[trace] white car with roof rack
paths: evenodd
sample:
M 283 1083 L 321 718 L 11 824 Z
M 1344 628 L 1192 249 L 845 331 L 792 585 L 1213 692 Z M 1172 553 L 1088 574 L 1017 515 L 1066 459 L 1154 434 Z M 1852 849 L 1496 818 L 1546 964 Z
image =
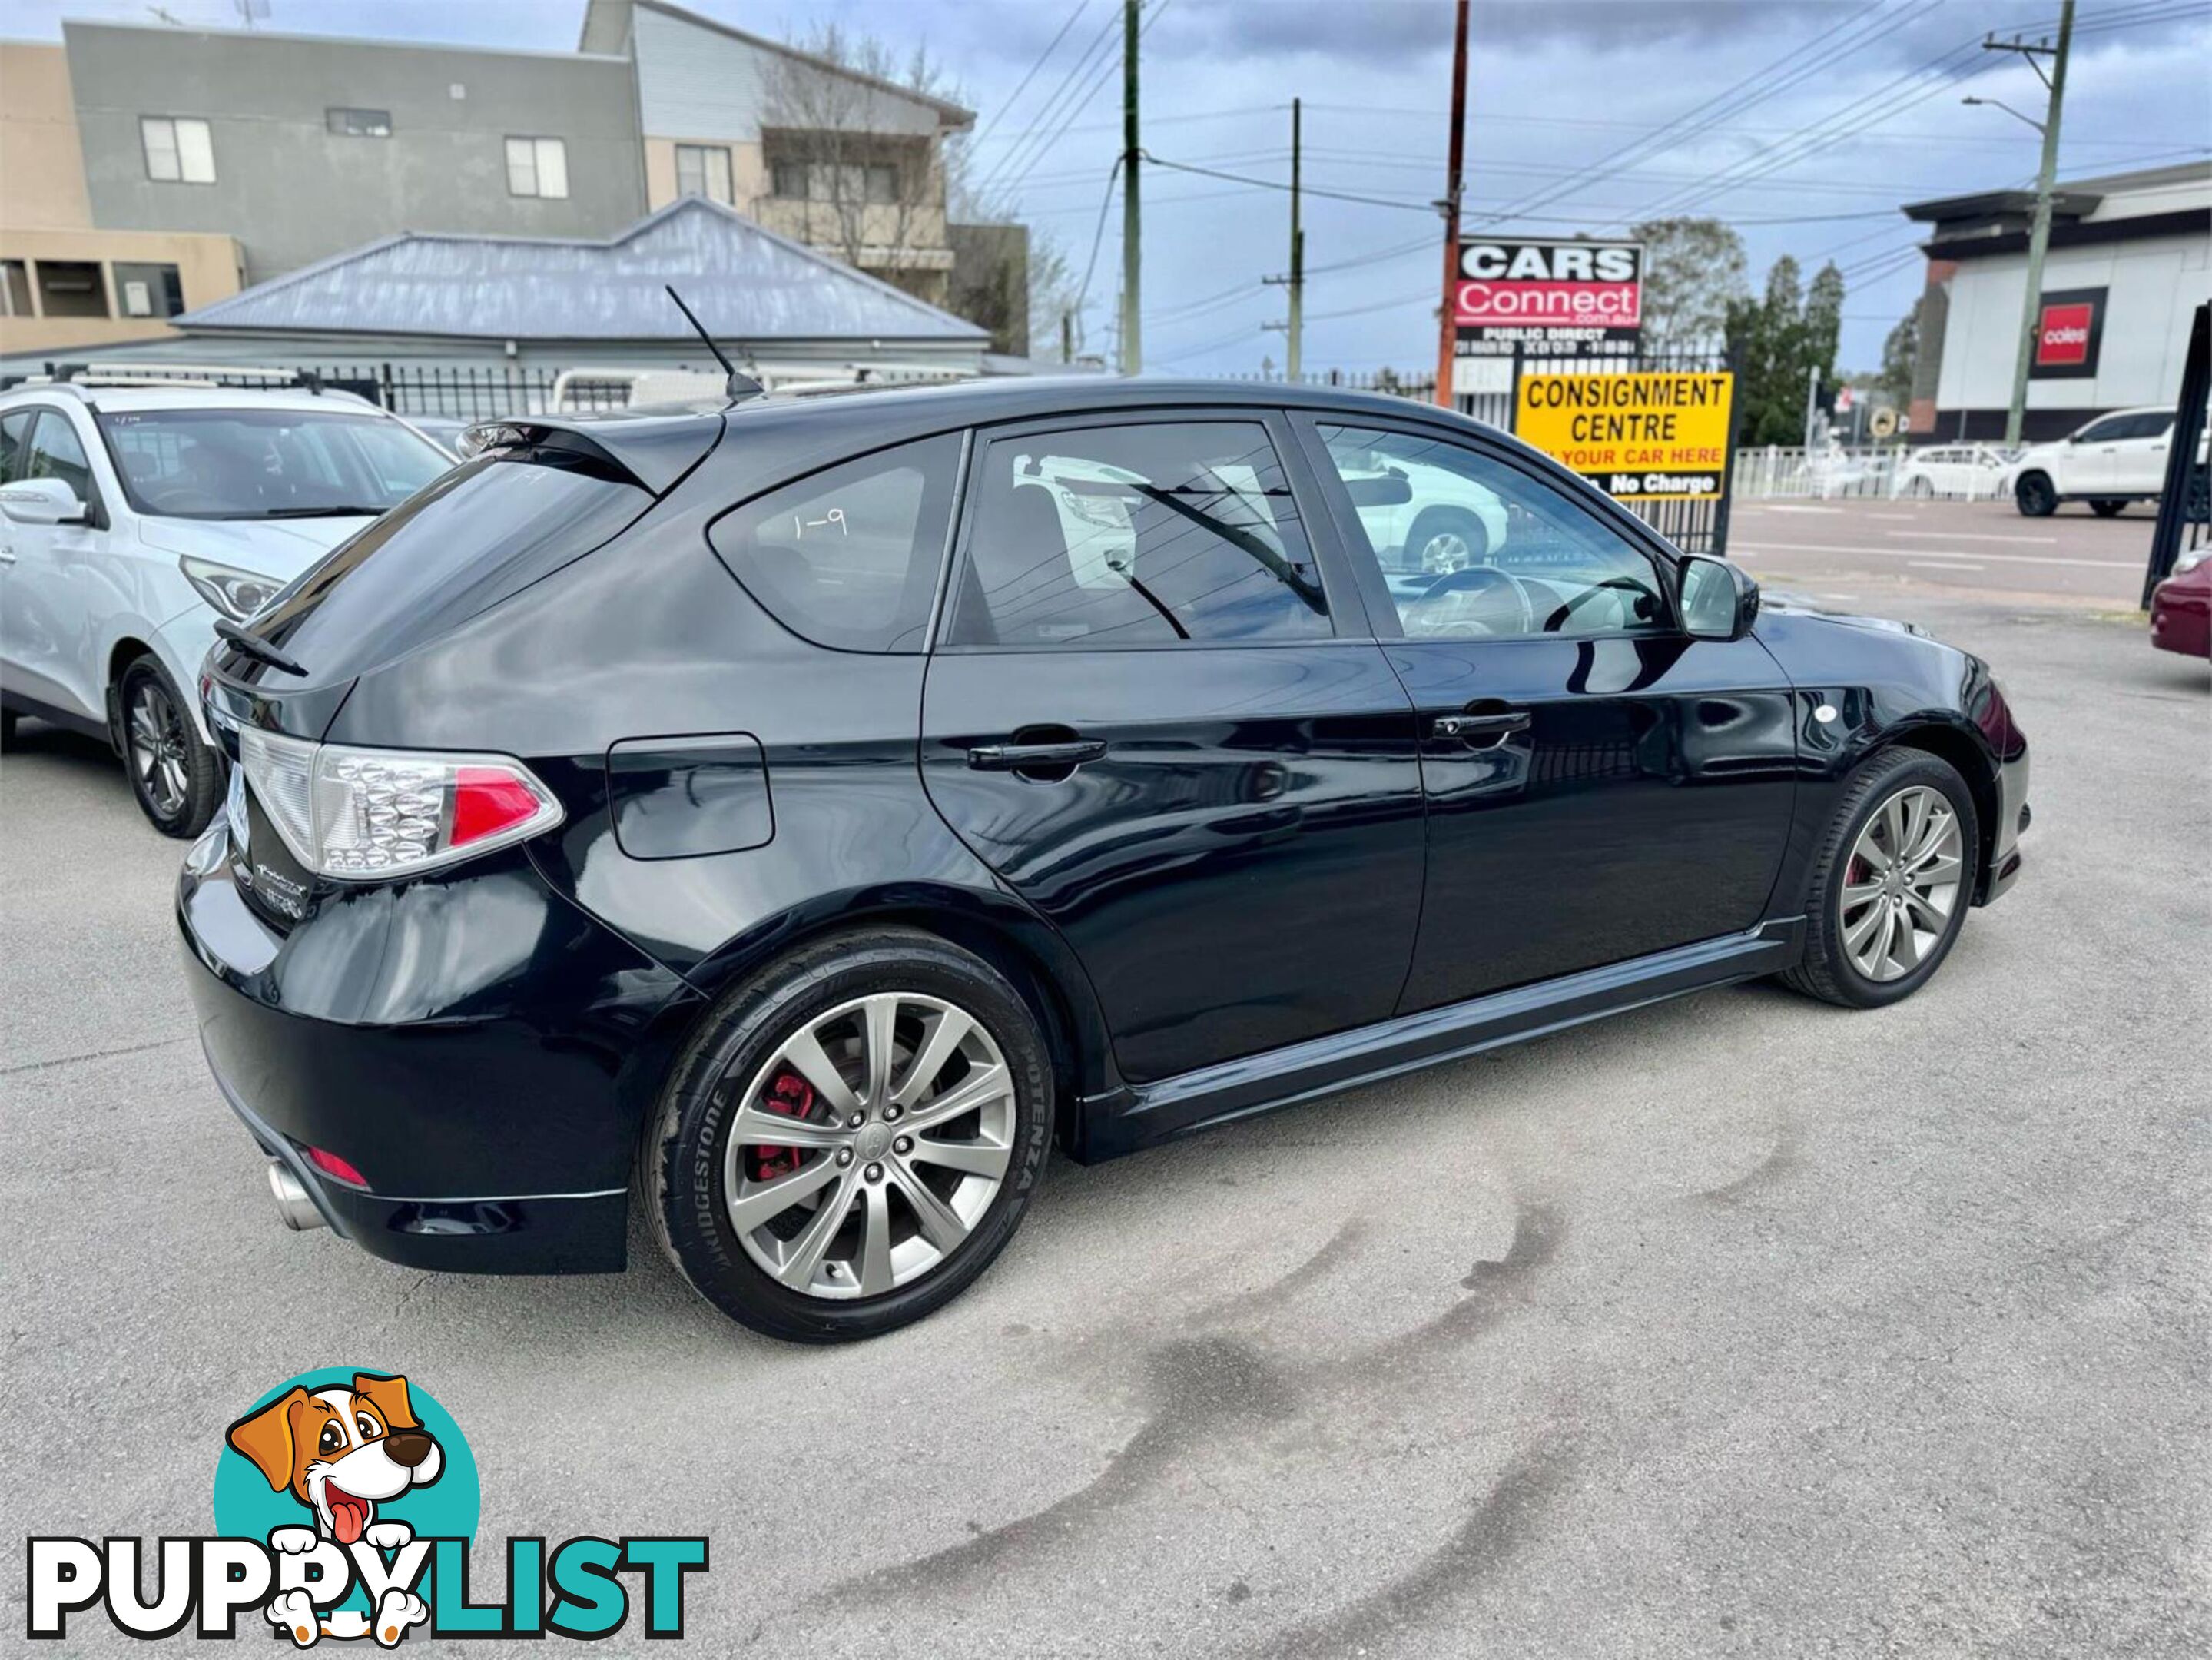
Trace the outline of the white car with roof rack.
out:
M 0 734 L 12 742 L 19 717 L 34 717 L 108 741 L 123 757 L 139 805 L 159 830 L 180 838 L 198 833 L 222 802 L 223 768 L 194 694 L 201 664 L 221 625 L 240 623 L 325 555 L 448 469 L 448 456 L 397 418 L 351 393 L 322 390 L 289 371 L 172 365 L 86 366 L 0 389 Z

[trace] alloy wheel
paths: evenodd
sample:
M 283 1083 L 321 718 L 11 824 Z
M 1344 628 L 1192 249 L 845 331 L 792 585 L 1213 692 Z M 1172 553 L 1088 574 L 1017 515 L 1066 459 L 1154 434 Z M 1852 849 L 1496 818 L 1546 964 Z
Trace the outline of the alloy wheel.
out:
M 1940 945 L 1959 902 L 1963 876 L 1963 837 L 1959 815 L 1940 791 L 1912 785 L 1887 798 L 1871 815 L 1854 842 L 1839 899 L 1839 934 L 1845 953 L 1859 973 L 1874 982 L 1891 982 L 1915 971 Z
M 1468 540 L 1457 532 L 1447 531 L 1435 533 L 1425 543 L 1420 554 L 1421 567 L 1425 571 L 1434 574 L 1450 574 L 1468 568 L 1473 563 L 1473 556 Z
M 839 1300 L 876 1296 L 920 1280 L 951 1256 L 998 1196 L 1013 1158 L 1016 1122 L 1013 1076 L 995 1039 L 977 1018 L 945 1000 L 912 993 L 881 993 L 854 1000 L 806 1020 L 753 1075 L 738 1102 L 724 1157 L 724 1189 L 729 1221 L 754 1262 L 789 1291 Z
M 173 819 L 183 811 L 189 791 L 187 766 L 189 736 L 185 730 L 181 714 L 159 681 L 149 676 L 141 678 L 133 689 L 127 713 L 128 742 L 133 775 L 145 800 L 158 818 Z

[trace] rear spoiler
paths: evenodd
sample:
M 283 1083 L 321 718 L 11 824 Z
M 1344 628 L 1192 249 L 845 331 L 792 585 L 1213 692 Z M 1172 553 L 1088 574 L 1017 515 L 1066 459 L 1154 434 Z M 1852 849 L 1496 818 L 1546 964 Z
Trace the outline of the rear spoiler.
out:
M 459 443 L 465 459 L 484 453 L 541 451 L 565 452 L 597 461 L 656 496 L 663 496 L 714 447 L 724 429 L 720 413 L 685 412 L 653 415 L 525 416 L 482 422 L 466 429 Z

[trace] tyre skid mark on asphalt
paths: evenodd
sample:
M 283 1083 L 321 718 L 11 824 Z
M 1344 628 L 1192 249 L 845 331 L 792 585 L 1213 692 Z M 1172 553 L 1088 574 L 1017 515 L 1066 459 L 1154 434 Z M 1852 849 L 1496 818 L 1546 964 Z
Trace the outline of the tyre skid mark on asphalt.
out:
M 1218 1335 L 1170 1342 L 1153 1352 L 1149 1362 L 1152 1414 L 1092 1481 L 1046 1506 L 933 1552 L 844 1582 L 833 1590 L 884 1599 L 945 1586 L 1002 1567 L 1036 1543 L 1071 1536 L 1085 1522 L 1133 1499 L 1170 1475 L 1183 1455 L 1243 1422 L 1259 1428 L 1281 1420 L 1292 1403 L 1291 1389 L 1277 1365 L 1246 1345 Z
M 1272 1639 L 1257 1652 L 1267 1660 L 1282 1657 L 1364 1652 L 1378 1636 L 1419 1621 L 1498 1571 L 1522 1543 L 1575 1462 L 1576 1438 L 1564 1433 L 1515 1456 L 1456 1530 L 1413 1568 L 1333 1615 L 1297 1626 Z
M 1087 1523 L 1140 1499 L 1168 1481 L 1198 1450 L 1280 1432 L 1297 1420 L 1301 1396 L 1335 1395 L 1458 1347 L 1529 1300 L 1522 1281 L 1553 1258 L 1565 1227 L 1555 1207 L 1520 1207 L 1510 1243 L 1503 1257 L 1477 1260 L 1460 1283 L 1468 1292 L 1442 1314 L 1382 1344 L 1300 1368 L 1288 1367 L 1242 1341 L 1217 1333 L 1161 1345 L 1147 1357 L 1149 1417 L 1089 1482 L 1038 1510 L 973 1533 L 969 1538 L 840 1582 L 830 1590 L 878 1601 L 952 1589 L 979 1577 L 1018 1568 L 1031 1552 L 1073 1537 Z M 1342 1263 L 1368 1230 L 1365 1218 L 1354 1215 L 1315 1252 L 1273 1282 L 1217 1305 L 1206 1319 L 1230 1321 L 1285 1302 Z M 1451 1546 L 1455 1560 L 1494 1530 L 1492 1503 L 1487 1499 Z
M 1307 1258 L 1273 1281 L 1226 1298 L 1200 1313 L 1198 1323 L 1212 1326 L 1234 1324 L 1255 1315 L 1271 1311 L 1294 1299 L 1300 1292 L 1325 1277 L 1348 1256 L 1370 1231 L 1367 1217 L 1356 1213 L 1345 1220 L 1333 1235 Z
M 1701 1190 L 1692 1196 L 1698 1201 L 1717 1206 L 1730 1206 L 1790 1175 L 1798 1166 L 1797 1140 L 1793 1123 L 1785 1117 L 1777 1123 L 1769 1148 L 1754 1164 L 1729 1182 Z

